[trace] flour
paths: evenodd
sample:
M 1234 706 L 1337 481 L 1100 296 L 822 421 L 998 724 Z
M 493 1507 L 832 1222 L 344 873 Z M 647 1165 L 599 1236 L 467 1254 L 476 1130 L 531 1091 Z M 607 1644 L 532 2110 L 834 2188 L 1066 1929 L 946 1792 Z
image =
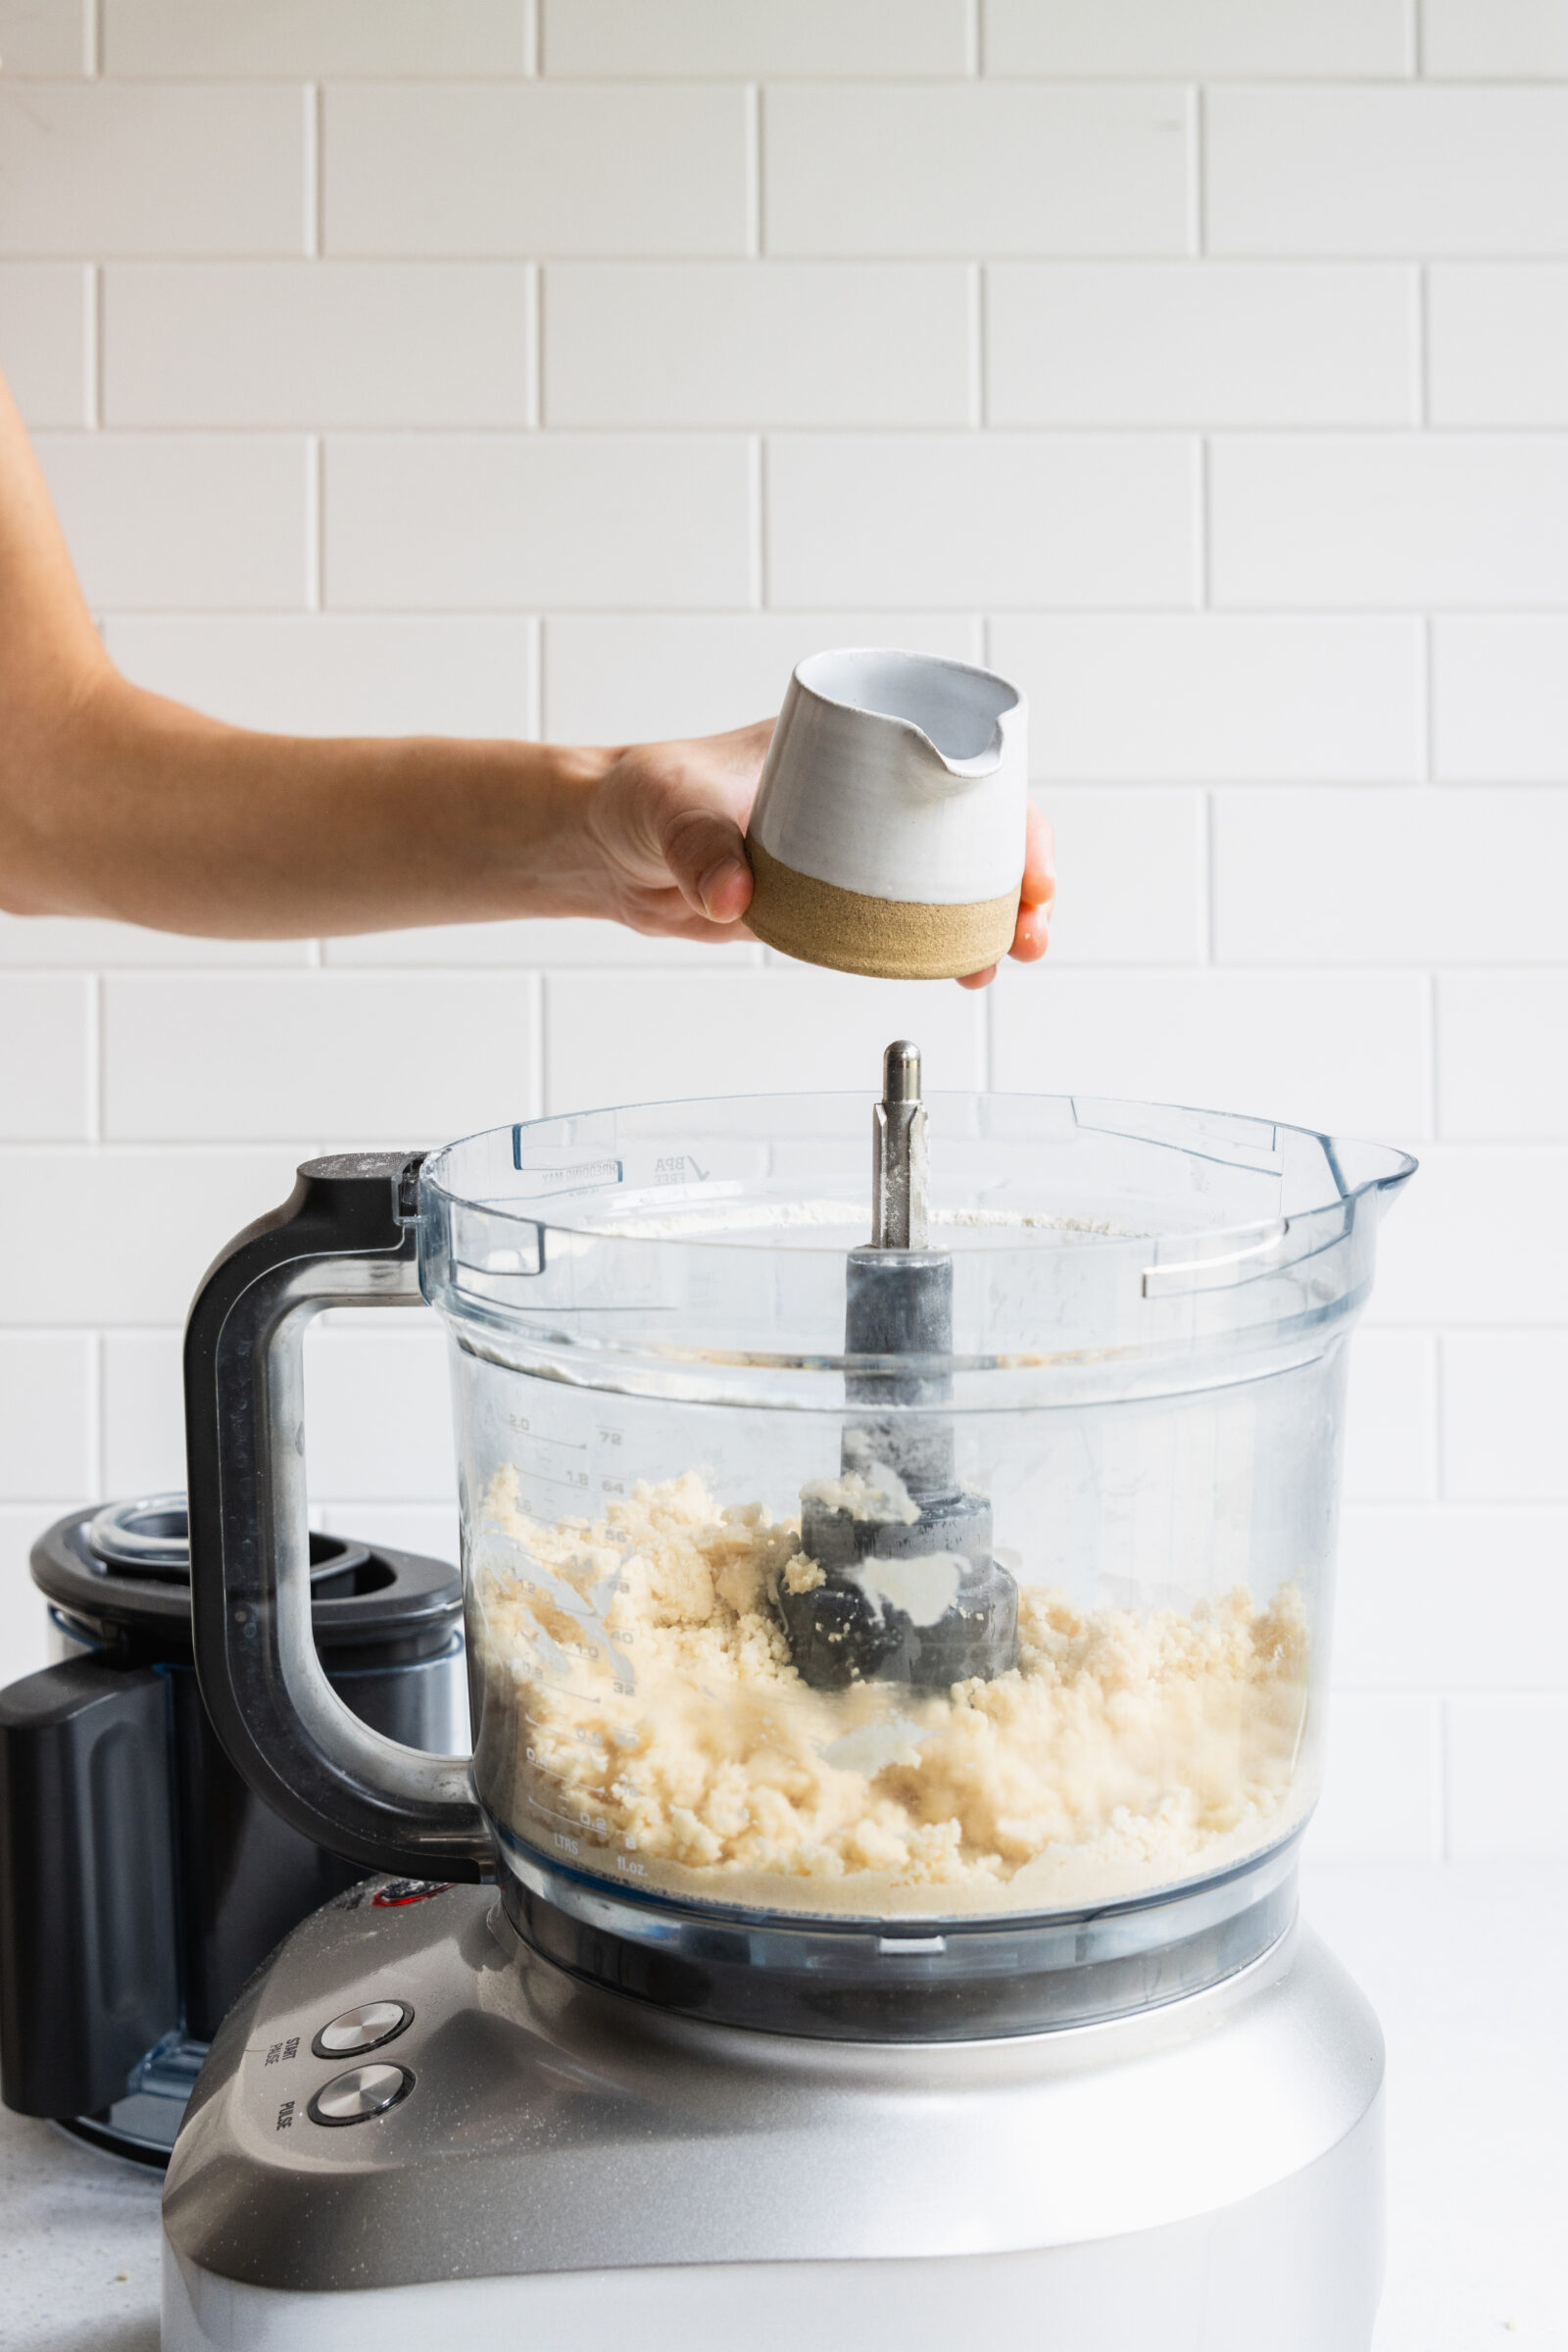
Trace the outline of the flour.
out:
M 866 1556 L 855 1572 L 856 1581 L 884 1616 L 888 1606 L 906 1615 L 916 1629 L 936 1626 L 954 1604 L 967 1563 L 963 1556 L 950 1551 L 937 1551 L 893 1559 Z
M 826 1509 L 847 1511 L 854 1520 L 867 1523 L 916 1525 L 921 1513 L 900 1474 L 890 1465 L 867 1459 L 863 1469 L 845 1470 L 838 1477 L 815 1480 L 802 1490 L 802 1502 L 816 1502 Z
M 1048 1911 L 1152 1889 L 1209 1871 L 1272 1841 L 1300 1814 L 1311 1792 L 1297 1777 L 1308 1696 L 1305 1612 L 1298 1588 L 1287 1584 L 1262 1607 L 1242 1587 L 1189 1611 L 1082 1610 L 1063 1592 L 1026 1584 L 1020 1593 L 1018 1668 L 933 1693 L 874 1683 L 822 1692 L 800 1681 L 771 1602 L 781 1577 L 806 1590 L 820 1574 L 801 1554 L 798 1521 L 770 1521 L 760 1506 L 718 1509 L 696 1475 L 638 1490 L 595 1522 L 533 1523 L 518 1508 L 516 1472 L 505 1468 L 492 1480 L 470 1568 L 470 1632 L 483 1689 L 475 1776 L 484 1804 L 527 1844 L 641 1887 L 736 1904 L 828 1914 L 939 1916 Z

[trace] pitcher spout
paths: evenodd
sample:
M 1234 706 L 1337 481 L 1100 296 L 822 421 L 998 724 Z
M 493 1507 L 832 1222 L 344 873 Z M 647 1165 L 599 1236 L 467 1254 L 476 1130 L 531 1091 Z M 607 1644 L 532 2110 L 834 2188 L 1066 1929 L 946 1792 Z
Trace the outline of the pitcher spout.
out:
M 933 773 L 962 783 L 998 773 L 1022 739 L 1026 718 L 1025 701 L 1018 689 L 995 673 L 963 663 L 886 649 L 835 649 L 806 659 L 796 670 L 797 683 L 808 693 L 862 721 L 899 731 L 908 747 L 927 754 Z

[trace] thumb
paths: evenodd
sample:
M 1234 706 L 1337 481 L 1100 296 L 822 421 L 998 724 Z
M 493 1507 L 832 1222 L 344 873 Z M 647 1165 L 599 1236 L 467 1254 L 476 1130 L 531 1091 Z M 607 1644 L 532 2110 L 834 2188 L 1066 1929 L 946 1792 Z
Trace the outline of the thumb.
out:
M 720 924 L 736 921 L 744 914 L 753 894 L 753 880 L 739 824 L 723 808 L 688 804 L 667 807 L 660 827 L 661 847 L 673 881 L 694 910 Z

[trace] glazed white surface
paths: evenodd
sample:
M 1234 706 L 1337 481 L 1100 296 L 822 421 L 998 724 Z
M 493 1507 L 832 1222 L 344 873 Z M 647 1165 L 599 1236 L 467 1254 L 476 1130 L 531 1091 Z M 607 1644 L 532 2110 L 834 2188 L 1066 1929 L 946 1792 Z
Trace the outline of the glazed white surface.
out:
M 813 655 L 797 666 L 787 690 L 751 820 L 751 836 L 777 860 L 813 879 L 882 900 L 936 906 L 971 905 L 998 899 L 1016 888 L 1023 867 L 1027 788 L 1026 703 L 1019 690 L 991 672 L 954 661 L 882 649 L 846 649 Z

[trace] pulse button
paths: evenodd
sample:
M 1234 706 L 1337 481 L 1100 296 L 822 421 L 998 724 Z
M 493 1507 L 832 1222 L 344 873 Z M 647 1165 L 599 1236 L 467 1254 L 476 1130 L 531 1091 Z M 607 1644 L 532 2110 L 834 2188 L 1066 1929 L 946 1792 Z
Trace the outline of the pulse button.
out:
M 368 2002 L 341 2013 L 319 2031 L 311 2045 L 316 2055 L 328 2058 L 361 2056 L 382 2045 L 401 2034 L 412 2021 L 414 2009 L 403 2001 L 385 2000 Z
M 407 2069 L 385 2061 L 350 2069 L 324 2085 L 310 2101 L 308 2111 L 311 2120 L 320 2126 L 346 2126 L 372 2119 L 390 2110 L 413 2088 L 414 2077 Z

